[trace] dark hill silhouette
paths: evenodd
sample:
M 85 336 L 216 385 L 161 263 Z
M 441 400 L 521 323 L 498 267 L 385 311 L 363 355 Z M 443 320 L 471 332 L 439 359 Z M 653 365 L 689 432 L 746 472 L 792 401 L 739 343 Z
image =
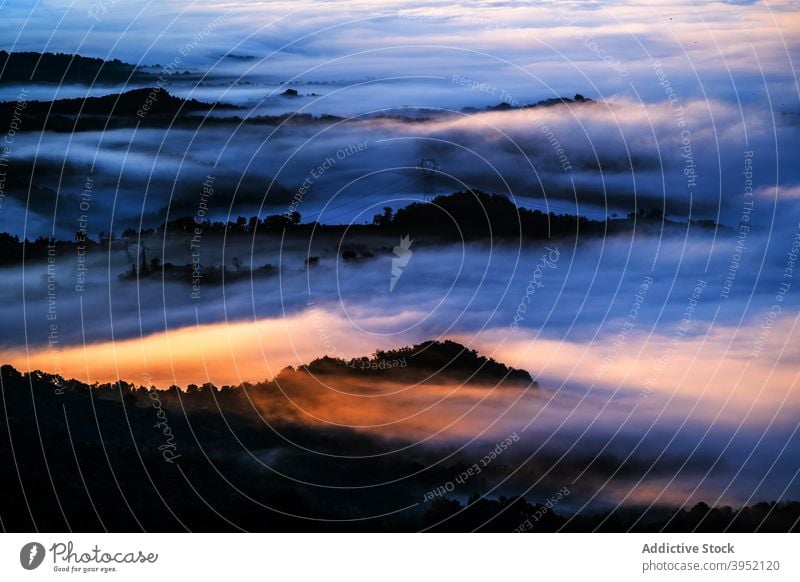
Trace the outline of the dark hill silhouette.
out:
M 496 112 L 509 111 L 520 109 L 528 109 L 546 107 L 550 107 L 566 105 L 578 105 L 595 103 L 592 99 L 586 98 L 580 94 L 576 94 L 573 99 L 562 97 L 550 98 L 529 104 L 517 105 L 505 101 L 493 106 L 487 106 L 484 110 Z M 464 113 L 477 113 L 479 110 L 473 107 L 468 107 L 461 110 Z
M 593 220 L 577 215 L 546 213 L 517 206 L 511 198 L 496 194 L 489 194 L 479 190 L 470 190 L 436 197 L 431 203 L 413 203 L 399 210 L 388 220 L 376 215 L 376 220 L 380 220 L 397 232 L 425 233 L 455 242 L 481 240 L 543 240 L 560 237 L 579 238 L 587 236 L 606 236 L 633 231 L 658 233 L 662 228 L 686 227 L 686 222 L 669 221 L 659 210 L 641 210 L 637 216 L 631 215 L 625 219 Z M 699 228 L 716 228 L 720 226 L 712 221 L 700 221 L 690 223 Z
M 549 215 L 537 210 L 532 211 L 517 207 L 512 200 L 504 196 L 490 194 L 478 190 L 470 192 L 458 192 L 448 196 L 437 196 L 431 204 L 413 203 L 397 211 L 390 223 L 398 231 L 420 231 L 434 233 L 453 241 L 498 238 L 549 238 L 551 234 L 576 234 L 580 225 L 601 229 L 603 223 L 593 223 L 584 217 Z
M 19 126 L 22 131 L 47 130 L 68 132 L 124 127 L 144 123 L 148 125 L 163 124 L 183 115 L 215 109 L 240 109 L 235 106 L 216 103 L 205 103 L 192 99 L 185 99 L 174 96 L 164 89 L 153 87 L 132 90 L 124 93 L 97 97 L 76 98 L 51 101 L 28 101 L 22 109 L 14 102 L 0 102 L 0 124 L 9 125 L 15 117 L 19 118 Z
M 12 52 L 0 51 L 0 84 L 28 84 L 32 83 L 49 84 L 103 84 L 146 83 L 155 81 L 156 76 L 116 59 L 108 61 L 98 58 L 92 58 L 74 54 L 27 52 Z
M 445 382 L 462 384 L 507 385 L 537 386 L 528 372 L 509 367 L 451 340 L 439 341 L 430 340 L 413 346 L 384 351 L 379 349 L 372 357 L 357 358 L 347 361 L 342 359 L 326 357 L 314 360 L 309 364 L 300 368 L 299 372 L 307 371 L 316 374 L 351 374 L 355 371 L 360 376 L 386 377 L 388 372 L 393 380 L 410 383 L 441 383 Z

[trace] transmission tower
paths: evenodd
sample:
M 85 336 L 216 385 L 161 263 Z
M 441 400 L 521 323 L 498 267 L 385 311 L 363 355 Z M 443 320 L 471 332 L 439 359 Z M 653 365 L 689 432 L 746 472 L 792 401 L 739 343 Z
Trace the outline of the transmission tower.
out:
M 423 197 L 425 202 L 431 202 L 436 196 L 436 175 L 440 168 L 440 167 L 435 158 L 422 158 L 416 169 L 423 171 Z

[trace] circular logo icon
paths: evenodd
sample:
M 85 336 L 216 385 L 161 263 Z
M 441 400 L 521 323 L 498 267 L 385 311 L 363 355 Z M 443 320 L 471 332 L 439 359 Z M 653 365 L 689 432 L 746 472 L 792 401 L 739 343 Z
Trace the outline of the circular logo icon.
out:
M 45 549 L 42 544 L 35 542 L 30 542 L 23 546 L 20 552 L 20 562 L 23 568 L 27 570 L 33 570 L 40 566 L 45 557 Z

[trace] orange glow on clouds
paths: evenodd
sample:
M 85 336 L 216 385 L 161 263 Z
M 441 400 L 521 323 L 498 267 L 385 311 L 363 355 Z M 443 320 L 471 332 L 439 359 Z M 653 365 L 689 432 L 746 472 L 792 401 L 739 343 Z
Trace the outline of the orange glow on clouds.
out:
M 2 361 L 25 371 L 38 369 L 68 377 L 91 383 L 114 381 L 121 379 L 139 384 L 143 377 L 151 377 L 151 383 L 163 388 L 173 384 L 184 386 L 190 383 L 238 384 L 244 381 L 255 382 L 273 378 L 285 366 L 306 363 L 325 354 L 346 358 L 372 353 L 375 349 L 374 338 L 356 336 L 348 332 L 347 322 L 314 307 L 299 315 L 278 319 L 198 325 L 126 340 L 65 347 L 56 352 L 47 348 L 34 350 L 27 354 L 23 351 L 2 353 Z
M 564 342 L 535 338 L 535 332 L 486 330 L 476 338 L 452 338 L 506 364 L 538 374 L 546 395 L 558 390 L 562 381 L 618 391 L 629 402 L 646 401 L 648 407 L 668 406 L 671 414 L 686 414 L 716 422 L 730 422 L 768 420 L 775 413 L 800 404 L 796 389 L 800 356 L 795 316 L 785 313 L 766 334 L 759 320 L 739 329 L 716 326 L 707 334 L 699 328 L 676 343 L 670 335 L 649 335 L 642 330 L 631 333 L 612 359 L 613 338 L 591 343 Z M 64 348 L 57 353 L 47 349 L 2 354 L 2 360 L 24 371 L 38 369 L 91 383 L 122 379 L 138 384 L 167 385 L 212 382 L 218 386 L 273 379 L 284 366 L 305 363 L 326 354 L 347 359 L 423 340 L 356 333 L 348 320 L 318 308 L 284 319 L 195 326 L 123 341 Z M 483 399 L 490 387 L 480 389 L 446 386 L 407 387 L 389 384 L 361 388 L 352 381 L 347 385 L 299 391 L 292 408 L 304 421 L 359 426 L 401 423 L 404 431 L 431 430 L 445 426 Z M 508 392 L 487 401 L 493 411 L 477 424 L 484 426 L 519 395 Z M 531 406 L 515 411 L 515 416 L 530 418 Z M 761 336 L 763 346 L 753 358 L 754 341 Z M 481 428 L 463 425 L 465 435 Z M 447 400 L 449 407 L 438 406 L 439 400 Z M 363 394 L 342 395 L 339 390 Z

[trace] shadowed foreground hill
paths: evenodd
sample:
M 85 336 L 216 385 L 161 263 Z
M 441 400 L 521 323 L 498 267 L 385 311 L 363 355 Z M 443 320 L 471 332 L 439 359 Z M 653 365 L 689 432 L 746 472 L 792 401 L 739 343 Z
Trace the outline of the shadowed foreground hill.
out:
M 519 435 L 478 445 L 478 451 L 454 451 L 452 445 L 427 443 L 312 422 L 286 414 L 282 378 L 342 377 L 341 366 L 348 367 L 350 384 L 360 377 L 365 385 L 380 381 L 380 373 L 405 372 L 418 379 L 442 367 L 442 362 L 456 362 L 449 381 L 480 373 L 482 382 L 462 389 L 484 391 L 504 377 L 513 377 L 516 390 L 535 388 L 527 372 L 510 369 L 451 342 L 427 343 L 348 362 L 326 358 L 283 372 L 272 382 L 219 388 L 209 385 L 159 390 L 122 382 L 95 386 L 39 372 L 23 374 L 8 365 L 0 368 L 1 414 L 0 465 L 4 479 L 0 507 L 0 523 L 5 531 L 415 531 L 423 529 L 458 531 L 556 531 L 625 531 L 636 523 L 635 530 L 784 531 L 797 528 L 800 504 L 759 504 L 738 514 L 728 508 L 710 510 L 700 505 L 688 512 L 657 508 L 643 516 L 633 507 L 611 515 L 583 514 L 572 518 L 558 506 L 545 510 L 543 498 L 482 497 L 519 466 L 528 452 L 512 448 L 526 446 Z M 459 480 L 471 466 L 482 465 L 481 475 Z M 380 364 L 404 359 L 408 365 L 381 369 Z M 426 382 L 417 387 L 422 394 L 437 387 Z

